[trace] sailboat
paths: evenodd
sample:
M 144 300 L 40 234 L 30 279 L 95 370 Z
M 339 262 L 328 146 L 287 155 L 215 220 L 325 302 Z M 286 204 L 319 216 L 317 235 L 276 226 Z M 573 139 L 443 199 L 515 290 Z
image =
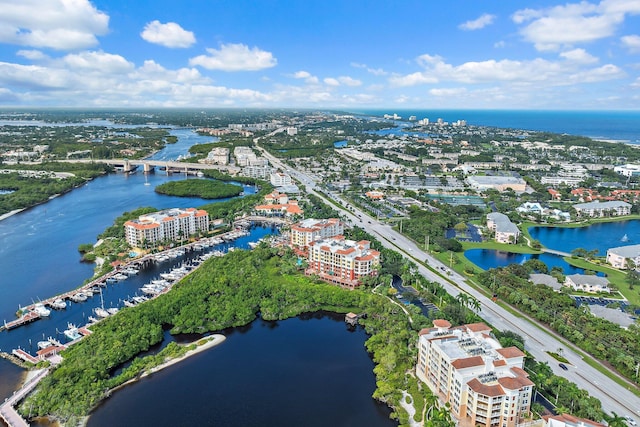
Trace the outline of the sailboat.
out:
M 97 316 L 101 318 L 105 318 L 109 316 L 110 314 L 104 307 L 104 303 L 102 295 L 102 291 L 100 288 L 100 292 L 101 306 L 99 307 L 94 308 L 94 312 Z
M 622 242 L 627 242 L 629 240 L 627 234 L 625 234 L 621 239 Z

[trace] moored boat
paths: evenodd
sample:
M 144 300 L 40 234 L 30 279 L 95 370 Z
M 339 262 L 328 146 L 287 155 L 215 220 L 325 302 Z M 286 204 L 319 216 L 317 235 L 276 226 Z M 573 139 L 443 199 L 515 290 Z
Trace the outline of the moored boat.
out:
M 44 304 L 40 303 L 35 303 L 33 311 L 34 311 L 41 317 L 48 317 L 50 314 L 50 310 L 45 307 Z
M 75 340 L 81 337 L 82 336 L 79 332 L 77 327 L 73 324 L 72 323 L 68 323 L 68 328 L 63 332 L 66 337 L 70 340 Z
M 66 309 L 67 305 L 66 301 L 62 299 L 58 298 L 59 299 L 54 300 L 50 305 L 52 308 L 57 310 Z

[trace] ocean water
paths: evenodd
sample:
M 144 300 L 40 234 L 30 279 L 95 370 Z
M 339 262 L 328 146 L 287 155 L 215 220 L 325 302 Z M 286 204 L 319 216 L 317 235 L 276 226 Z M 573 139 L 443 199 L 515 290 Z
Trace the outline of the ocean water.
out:
M 352 113 L 376 116 L 397 113 L 405 122 L 413 114 L 418 119 L 429 118 L 433 123 L 439 118 L 451 123 L 460 120 L 466 120 L 469 125 L 487 126 L 538 131 L 546 131 L 555 133 L 576 135 L 588 137 L 595 139 L 635 144 L 640 144 L 640 110 L 636 111 L 549 111 L 527 110 L 389 110 L 368 110 L 354 111 Z

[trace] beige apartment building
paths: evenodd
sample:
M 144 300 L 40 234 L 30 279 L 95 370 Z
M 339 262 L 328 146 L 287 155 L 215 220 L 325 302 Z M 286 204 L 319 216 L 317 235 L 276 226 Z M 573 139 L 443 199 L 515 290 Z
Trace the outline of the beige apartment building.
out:
M 307 274 L 315 274 L 325 281 L 352 288 L 357 287 L 363 277 L 372 276 L 377 274 L 376 266 L 380 264 L 380 252 L 371 248 L 369 241 L 359 241 L 347 240 L 340 236 L 309 242 Z
M 439 319 L 434 321 L 434 327 L 421 330 L 419 334 L 419 352 L 416 370 L 418 378 L 427 384 L 443 404 L 450 403 L 452 416 L 458 421 L 460 426 L 513 427 L 529 418 L 534 385 L 524 370 L 524 353 L 515 347 L 502 348 L 498 342 L 491 336 L 491 329 L 483 323 L 475 323 L 452 328 L 450 322 Z
M 305 250 L 312 241 L 343 235 L 344 231 L 344 225 L 338 218 L 322 219 L 317 219 L 309 218 L 292 225 L 290 232 L 290 244 L 295 249 Z
M 193 208 L 183 209 L 177 208 L 173 208 L 143 215 L 137 219 L 128 221 L 124 223 L 126 242 L 133 247 L 139 247 L 145 244 L 153 245 L 159 242 L 166 241 L 174 241 L 188 237 L 201 231 L 206 233 L 209 229 L 209 216 L 206 211 Z

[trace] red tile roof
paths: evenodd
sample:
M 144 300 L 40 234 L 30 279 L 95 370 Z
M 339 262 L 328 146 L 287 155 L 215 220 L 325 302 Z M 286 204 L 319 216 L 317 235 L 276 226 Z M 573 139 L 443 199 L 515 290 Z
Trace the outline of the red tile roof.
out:
M 481 356 L 475 356 L 466 358 L 456 359 L 450 364 L 457 369 L 463 369 L 471 367 L 480 366 L 484 365 L 484 361 Z
M 525 355 L 523 352 L 516 347 L 509 347 L 505 348 L 497 349 L 496 351 L 505 358 L 507 359 L 511 358 L 524 357 Z
M 475 378 L 471 380 L 466 384 L 475 392 L 484 395 L 492 397 L 496 397 L 500 396 L 505 395 L 503 388 L 499 384 L 489 385 L 481 383 L 478 379 Z
M 444 319 L 435 319 L 433 322 L 434 326 L 437 328 L 445 328 L 447 329 L 451 327 L 451 323 Z

